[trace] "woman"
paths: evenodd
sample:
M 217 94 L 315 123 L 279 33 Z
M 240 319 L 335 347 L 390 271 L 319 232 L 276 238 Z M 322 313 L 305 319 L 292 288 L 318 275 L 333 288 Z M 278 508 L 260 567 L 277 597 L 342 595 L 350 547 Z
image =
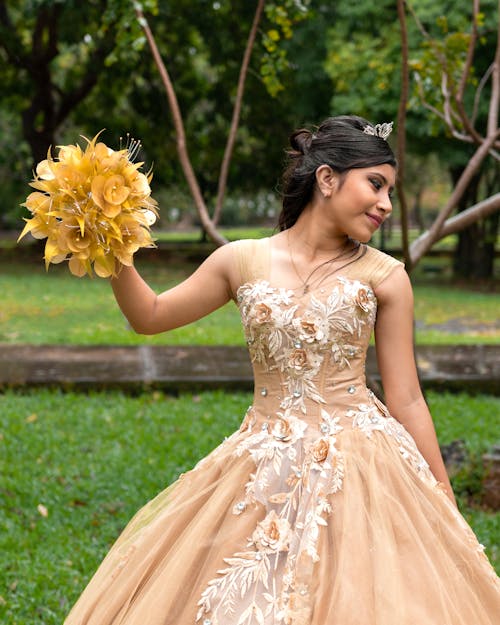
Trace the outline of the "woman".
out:
M 314 134 L 302 129 L 292 135 L 289 165 L 284 177 L 280 232 L 265 240 L 234 242 L 215 251 L 187 281 L 157 296 L 133 268 L 124 267 L 112 283 L 116 299 L 135 331 L 146 334 L 162 332 L 198 319 L 233 299 L 239 305 L 255 376 L 255 396 L 240 429 L 137 514 L 107 556 L 66 621 L 67 625 L 191 625 L 291 624 L 298 625 L 491 625 L 499 619 L 500 583 L 470 528 L 457 510 L 427 406 L 419 389 L 412 349 L 412 290 L 401 262 L 365 245 L 392 211 L 391 194 L 395 184 L 396 162 L 387 141 L 390 125 L 372 125 L 357 116 L 327 118 Z M 386 406 L 365 386 L 365 356 L 373 327 Z

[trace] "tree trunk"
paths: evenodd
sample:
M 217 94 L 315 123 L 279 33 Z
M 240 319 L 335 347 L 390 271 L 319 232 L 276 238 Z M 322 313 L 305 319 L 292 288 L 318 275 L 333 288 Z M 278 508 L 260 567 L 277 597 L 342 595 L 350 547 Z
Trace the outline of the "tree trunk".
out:
M 484 219 L 478 221 L 465 228 L 458 233 L 458 240 L 453 259 L 453 273 L 455 278 L 464 279 L 488 279 L 493 277 L 494 267 L 495 245 L 499 221 L 498 212 Z M 472 181 L 459 203 L 459 212 L 478 201 L 479 184 L 481 179 L 481 171 Z M 460 177 L 461 171 L 454 169 L 451 173 L 454 183 Z
M 42 160 L 46 159 L 47 155 L 47 150 L 49 146 L 54 146 L 55 142 L 54 128 L 49 128 L 44 125 L 38 129 L 35 128 L 35 119 L 31 110 L 27 110 L 22 114 L 23 128 L 23 137 L 29 144 L 33 160 L 33 167 Z
M 412 216 L 414 221 L 418 226 L 420 235 L 425 231 L 425 225 L 422 212 L 422 199 L 424 188 L 420 187 L 417 191 L 415 195 L 412 210 Z
M 491 279 L 494 274 L 495 244 L 498 228 L 500 221 L 498 211 L 492 215 L 471 225 L 458 233 L 458 242 L 454 254 L 453 270 L 455 278 L 472 279 Z

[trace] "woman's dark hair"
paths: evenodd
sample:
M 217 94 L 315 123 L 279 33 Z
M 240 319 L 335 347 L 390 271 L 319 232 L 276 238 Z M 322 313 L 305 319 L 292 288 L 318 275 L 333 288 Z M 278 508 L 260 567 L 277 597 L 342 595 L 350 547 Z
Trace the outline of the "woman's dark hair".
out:
M 282 178 L 282 209 L 278 222 L 279 229 L 284 230 L 292 227 L 312 197 L 316 181 L 315 171 L 323 164 L 329 165 L 335 172 L 342 174 L 353 169 L 385 164 L 396 166 L 396 159 L 387 141 L 381 137 L 363 132 L 366 127 L 374 127 L 371 123 L 359 116 L 339 116 L 326 119 L 314 133 L 306 129 L 296 130 L 290 137 L 291 149 L 287 151 L 288 163 Z

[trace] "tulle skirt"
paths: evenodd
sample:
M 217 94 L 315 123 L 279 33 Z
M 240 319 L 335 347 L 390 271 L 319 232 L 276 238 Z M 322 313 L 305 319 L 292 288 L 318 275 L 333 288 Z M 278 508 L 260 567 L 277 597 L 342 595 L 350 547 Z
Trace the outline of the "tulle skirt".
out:
M 253 430 L 245 426 L 139 511 L 111 549 L 66 620 L 66 625 L 485 625 L 497 625 L 500 621 L 500 583 L 475 535 L 435 481 L 409 436 L 401 433 L 402 426 L 387 421 L 388 426 L 367 433 L 357 429 L 345 429 L 330 439 L 319 432 L 306 432 L 298 426 L 278 433 L 257 423 Z

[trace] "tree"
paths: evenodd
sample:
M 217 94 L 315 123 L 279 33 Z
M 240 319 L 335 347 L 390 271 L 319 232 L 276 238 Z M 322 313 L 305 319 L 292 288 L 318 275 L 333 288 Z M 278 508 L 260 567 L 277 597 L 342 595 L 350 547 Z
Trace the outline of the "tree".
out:
M 469 32 L 449 32 L 446 18 L 441 19 L 444 36 L 440 38 L 433 38 L 416 15 L 414 16 L 426 43 L 420 62 L 414 63 L 420 99 L 423 105 L 442 121 L 452 137 L 474 147 L 464 168 L 455 174 L 454 187 L 447 202 L 428 231 L 420 235 L 410 248 L 410 264 L 415 265 L 433 244 L 448 234 L 462 230 L 470 224 L 475 224 L 474 228 L 476 235 L 480 230 L 478 220 L 500 210 L 500 193 L 493 193 L 478 203 L 477 198 L 481 174 L 486 170 L 485 163 L 488 156 L 500 162 L 500 155 L 497 150 L 500 146 L 499 110 L 500 98 L 500 22 L 497 9 L 492 45 L 488 48 L 492 53 L 489 64 L 479 81 L 474 79 L 474 60 L 481 34 L 480 28 L 485 16 L 480 13 L 480 0 L 473 0 Z M 475 268 L 469 261 L 468 265 L 476 272 L 468 274 L 480 277 L 492 270 L 492 255 L 496 231 L 493 237 L 487 236 L 483 239 L 490 248 L 490 259 L 486 258 L 486 263 L 480 261 Z M 462 215 L 452 220 L 447 220 L 452 211 L 462 207 Z M 496 215 L 491 223 L 496 227 L 499 223 Z M 483 39 L 487 40 L 489 32 L 482 33 Z M 459 250 L 464 251 L 463 238 Z M 489 94 L 485 87 L 490 84 Z M 482 253 L 487 248 L 483 244 Z M 471 201 L 473 206 L 466 207 Z M 475 247 L 469 246 L 469 252 Z
M 413 79 L 417 71 L 426 72 L 419 84 L 428 86 L 428 94 L 440 94 L 443 72 L 449 72 L 448 80 L 462 87 L 455 105 L 466 109 L 472 97 L 470 93 L 475 71 L 480 77 L 492 61 L 491 51 L 497 49 L 498 40 L 496 10 L 492 0 L 483 3 L 488 15 L 476 38 L 470 35 L 469 2 L 453 3 L 453 11 L 448 11 L 446 19 L 442 17 L 444 7 L 428 0 L 416 0 L 411 3 L 415 19 L 401 21 L 395 21 L 398 5 L 401 13 L 403 2 L 393 3 L 388 0 L 374 5 L 366 2 L 352 3 L 342 2 L 337 3 L 337 17 L 329 39 L 329 54 L 326 67 L 334 82 L 335 92 L 332 101 L 333 107 L 357 112 L 372 119 L 383 121 L 396 116 L 405 72 L 400 73 L 401 58 L 405 53 L 401 45 L 401 34 L 407 29 L 407 45 L 411 70 Z M 444 162 L 449 163 L 450 171 L 467 168 L 471 157 L 470 150 L 475 141 L 465 143 L 425 106 L 417 91 L 412 93 L 408 84 L 408 93 L 399 109 L 399 118 L 405 123 L 398 130 L 400 137 L 406 130 L 409 138 L 408 147 L 413 152 L 422 154 L 436 152 Z M 442 230 L 442 215 L 450 216 L 471 179 L 470 174 L 476 163 L 483 166 L 475 172 L 485 175 L 487 155 L 493 156 L 487 147 L 478 147 L 479 151 L 432 230 L 432 234 L 426 233 L 410 248 L 408 244 L 405 255 L 408 270 L 419 261 L 435 242 L 451 229 L 456 232 L 466 224 L 481 219 L 485 212 L 497 210 L 496 199 L 482 203 L 451 222 Z M 483 96 L 477 119 L 478 126 L 485 125 L 484 104 L 489 94 L 486 82 L 494 73 L 492 68 L 479 86 Z M 437 50 L 445 51 L 446 62 L 442 63 L 443 53 L 437 54 Z M 495 95 L 488 110 L 494 111 Z M 471 51 L 472 41 L 475 46 L 475 56 Z M 404 196 L 400 189 L 400 201 L 404 202 Z M 432 35 L 422 36 L 432 28 Z M 488 84 L 494 86 L 496 78 Z
M 135 4 L 138 20 L 144 31 L 154 59 L 159 71 L 166 93 L 175 128 L 177 150 L 182 169 L 204 230 L 216 244 L 224 244 L 227 240 L 217 231 L 217 224 L 219 220 L 227 184 L 229 167 L 232 156 L 239 123 L 246 79 L 259 25 L 264 12 L 273 23 L 273 27 L 264 32 L 263 43 L 266 51 L 261 64 L 261 72 L 263 80 L 271 94 L 275 95 L 283 89 L 279 76 L 279 71 L 286 67 L 286 51 L 278 47 L 277 43 L 282 37 L 290 38 L 292 33 L 292 25 L 305 15 L 306 9 L 300 2 L 288 0 L 278 3 L 257 0 L 254 14 L 240 68 L 232 115 L 218 181 L 214 212 L 212 218 L 202 193 L 188 152 L 183 117 L 180 109 L 174 84 L 161 56 L 155 39 L 139 3 Z
M 5 87 L 0 94 L 0 128 L 9 128 L 0 138 L 0 174 L 17 189 L 10 202 L 15 207 L 24 195 L 33 163 L 45 157 L 49 145 L 73 143 L 78 135 L 92 136 L 105 127 L 104 141 L 111 135 L 111 145 L 128 132 L 142 141 L 141 160 L 154 164 L 154 186 L 159 189 L 168 215 L 169 188 L 176 187 L 184 194 L 183 175 L 176 152 L 176 138 L 161 80 L 130 2 L 118 0 L 91 0 L 87 3 L 41 0 L 19 4 L 8 0 L 0 0 L 4 8 L 2 15 L 24 47 L 24 57 L 33 56 L 32 42 L 41 11 L 59 11 L 52 34 L 53 48 L 57 52 L 50 62 L 45 61 L 50 87 L 45 93 L 49 103 L 37 117 L 34 130 L 40 140 L 37 149 L 29 150 L 27 142 L 22 140 L 21 115 L 32 103 L 38 77 L 16 65 L 15 45 L 6 41 L 12 61 L 0 42 L 0 77 Z M 255 189 L 274 188 L 283 159 L 283 149 L 291 129 L 328 115 L 331 95 L 331 84 L 322 67 L 328 25 L 331 20 L 331 4 L 319 3 L 313 19 L 295 21 L 305 13 L 297 0 L 267 1 L 250 61 L 233 149 L 233 157 L 227 170 L 227 187 L 245 193 L 255 193 Z M 215 207 L 220 170 L 232 115 L 242 58 L 257 4 L 242 0 L 187 0 L 181 3 L 159 3 L 149 0 L 142 5 L 150 20 L 159 51 L 169 70 L 182 114 L 191 160 L 203 199 L 211 215 Z M 53 116 L 68 90 L 74 89 L 81 79 L 90 53 L 110 28 L 113 24 L 115 36 L 113 47 L 99 68 L 97 82 L 67 114 L 62 123 L 54 124 Z M 2 217 L 9 205 L 3 196 Z M 18 155 L 13 163 L 9 155 L 14 151 Z M 285 5 L 291 5 L 292 14 L 287 13 Z
M 93 0 L 83 3 L 49 0 L 19 4 L 8 0 L 0 0 L 0 50 L 6 63 L 3 75 L 5 96 L 21 111 L 23 136 L 30 146 L 34 164 L 45 157 L 49 146 L 54 144 L 57 131 L 97 85 L 106 67 L 115 60 L 132 65 L 141 44 L 140 30 L 131 16 L 131 8 L 116 0 Z M 150 8 L 154 10 L 155 2 L 149 1 Z

